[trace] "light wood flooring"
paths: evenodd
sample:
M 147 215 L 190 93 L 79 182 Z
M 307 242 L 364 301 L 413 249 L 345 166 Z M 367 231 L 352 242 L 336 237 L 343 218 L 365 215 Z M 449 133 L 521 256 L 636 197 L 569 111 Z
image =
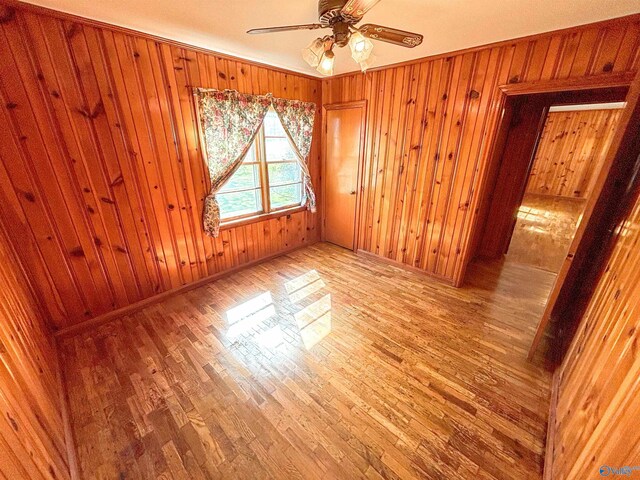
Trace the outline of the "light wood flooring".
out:
M 550 390 L 550 374 L 542 368 L 540 359 L 528 364 L 525 357 L 554 275 L 524 266 L 498 263 L 471 265 L 468 285 L 458 290 L 426 276 L 367 259 L 330 244 L 317 244 L 253 267 L 61 342 L 64 369 L 70 397 L 72 422 L 83 478 L 125 479 L 286 478 L 328 479 L 332 478 L 541 479 Z
M 586 204 L 586 199 L 534 194 L 527 193 L 519 209 L 513 236 L 507 254 L 507 261 L 531 265 L 555 273 L 559 272 L 573 239 Z

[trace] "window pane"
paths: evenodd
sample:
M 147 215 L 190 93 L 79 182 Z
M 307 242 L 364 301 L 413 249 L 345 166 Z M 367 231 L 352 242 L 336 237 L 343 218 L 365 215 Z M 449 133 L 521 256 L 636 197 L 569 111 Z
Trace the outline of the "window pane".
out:
M 300 205 L 302 200 L 302 183 L 296 184 L 271 187 L 270 192 L 271 208 L 274 209 L 280 208 L 288 206 Z
M 295 160 L 295 154 L 293 151 L 287 138 L 266 138 L 265 142 L 267 162 L 287 160 Z
M 265 118 L 264 123 L 264 129 L 266 137 L 273 136 L 280 136 L 285 137 L 286 135 L 278 116 L 276 112 L 271 108 L 270 108 Z
M 270 185 L 299 182 L 301 179 L 301 169 L 297 163 L 273 163 L 268 165 L 269 175 L 269 181 Z
M 220 206 L 221 218 L 223 219 L 235 217 L 252 213 L 256 213 L 262 210 L 260 189 L 229 193 L 218 193 L 217 198 Z
M 256 155 L 256 143 L 255 139 L 247 153 L 247 154 L 243 160 L 243 163 L 257 162 L 258 161 Z
M 231 178 L 223 186 L 220 190 L 220 192 L 224 192 L 232 190 L 252 188 L 258 188 L 260 185 L 260 180 L 258 168 L 258 165 L 241 165 Z

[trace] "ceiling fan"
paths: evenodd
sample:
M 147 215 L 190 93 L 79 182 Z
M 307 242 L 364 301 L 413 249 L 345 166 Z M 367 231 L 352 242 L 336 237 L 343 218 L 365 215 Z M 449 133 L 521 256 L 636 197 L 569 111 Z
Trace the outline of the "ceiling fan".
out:
M 422 35 L 393 28 L 371 24 L 367 24 L 356 27 L 356 25 L 371 8 L 381 0 L 319 0 L 318 4 L 319 18 L 319 23 L 276 27 L 251 29 L 246 33 L 253 34 L 259 34 L 298 30 L 311 30 L 332 28 L 333 34 L 314 39 L 302 52 L 303 58 L 310 66 L 314 67 L 323 75 L 333 75 L 335 57 L 333 50 L 334 46 L 342 47 L 349 45 L 352 56 L 364 72 L 373 64 L 374 58 L 372 54 L 373 44 L 370 39 L 386 42 L 405 47 L 412 48 L 421 44 L 423 39 Z

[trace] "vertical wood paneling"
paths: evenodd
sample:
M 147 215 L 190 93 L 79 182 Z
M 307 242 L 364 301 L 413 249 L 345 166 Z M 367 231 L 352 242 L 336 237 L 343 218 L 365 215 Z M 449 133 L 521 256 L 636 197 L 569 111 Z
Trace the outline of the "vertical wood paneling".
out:
M 359 248 L 419 268 L 450 281 L 459 282 L 464 269 L 463 261 L 469 249 L 479 205 L 479 194 L 487 173 L 489 154 L 500 113 L 498 87 L 507 83 L 540 82 L 596 76 L 604 77 L 616 73 L 637 71 L 640 30 L 637 15 L 602 23 L 498 44 L 446 56 L 439 56 L 400 66 L 332 78 L 323 81 L 323 100 L 325 104 L 364 100 L 368 102 L 367 130 Z
M 640 412 L 640 356 L 638 351 L 640 307 L 640 202 L 638 201 L 630 215 L 618 230 L 616 244 L 604 274 L 598 284 L 570 349 L 558 373 L 558 398 L 554 425 L 549 426 L 555 430 L 554 451 L 547 453 L 553 457 L 553 478 L 562 479 L 597 478 L 601 464 L 613 467 L 638 466 L 640 433 L 636 427 Z
M 640 412 L 640 356 L 638 352 L 638 323 L 640 315 L 640 183 L 637 175 L 640 158 L 640 138 L 637 133 L 640 122 L 640 75 L 636 74 L 626 97 L 627 105 L 621 114 L 618 126 L 602 168 L 617 173 L 599 179 L 593 191 L 601 193 L 590 198 L 586 205 L 587 220 L 580 223 L 576 237 L 582 239 L 579 247 L 571 246 L 576 259 L 587 257 L 586 264 L 564 274 L 575 288 L 559 294 L 568 298 L 571 304 L 560 309 L 566 343 L 555 346 L 562 356 L 562 363 L 555 375 L 545 469 L 547 478 L 578 479 L 601 476 L 633 476 L 640 451 L 640 434 L 635 426 Z M 544 316 L 535 337 L 540 337 L 545 325 Z M 587 253 L 580 252 L 580 248 L 587 249 Z
M 88 22 L 33 12 L 28 7 L 4 8 L 0 30 L 0 185 L 4 201 L 0 220 L 7 230 L 17 234 L 11 237 L 51 315 L 51 327 L 57 330 L 260 258 L 317 240 L 317 215 L 305 211 L 227 230 L 216 240 L 203 234 L 201 212 L 208 185 L 208 173 L 200 155 L 191 87 L 229 88 L 255 94 L 267 94 L 322 103 L 320 80 L 244 62 L 115 28 L 100 27 Z M 319 185 L 319 141 L 314 142 L 309 160 L 314 185 Z M 318 141 L 320 119 L 316 119 Z
M 541 194 L 568 197 L 585 198 L 589 197 L 614 134 L 621 111 L 620 109 L 608 110 L 595 110 L 552 112 L 548 114 L 536 153 L 526 188 L 527 193 Z
M 14 479 L 66 479 L 70 476 L 66 450 L 60 400 L 59 384 L 56 375 L 56 350 L 41 309 L 35 302 L 29 289 L 27 281 L 15 260 L 15 254 L 9 246 L 4 232 L 0 231 L 0 413 L 0 477 Z

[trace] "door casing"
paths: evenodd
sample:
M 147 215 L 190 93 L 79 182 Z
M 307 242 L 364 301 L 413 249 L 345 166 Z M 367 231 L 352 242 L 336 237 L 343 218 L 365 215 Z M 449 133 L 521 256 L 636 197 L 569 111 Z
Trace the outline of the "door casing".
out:
M 496 100 L 501 113 L 493 141 L 489 150 L 490 165 L 498 165 L 511 120 L 508 107 L 510 103 L 518 97 L 543 94 L 552 95 L 562 103 L 590 103 L 584 99 L 589 97 L 589 92 L 607 92 L 615 97 L 621 91 L 627 92 L 634 79 L 634 74 L 624 74 L 576 79 L 501 85 Z M 568 254 L 549 295 L 545 308 L 529 352 L 529 359 L 532 359 L 554 312 L 569 308 L 570 300 L 575 293 L 579 277 L 577 273 L 585 265 L 589 263 L 589 250 L 595 250 L 593 233 L 597 229 L 598 217 L 590 218 L 595 206 L 607 202 L 606 195 L 600 187 L 613 180 L 617 173 L 611 170 L 611 162 L 606 161 L 598 176 L 597 186 L 587 203 L 582 220 L 571 245 Z M 486 219 L 481 212 L 475 220 L 473 246 L 463 259 L 463 266 L 460 277 L 456 279 L 455 286 L 462 286 L 468 263 L 477 253 L 482 240 Z M 481 189 L 480 198 L 484 201 L 491 200 L 492 174 L 490 171 L 485 178 Z M 616 154 L 617 145 L 613 142 L 606 157 L 613 158 Z M 604 94 L 596 101 L 607 101 Z M 497 169 L 492 173 L 497 176 Z M 581 100 L 573 102 L 577 97 Z

